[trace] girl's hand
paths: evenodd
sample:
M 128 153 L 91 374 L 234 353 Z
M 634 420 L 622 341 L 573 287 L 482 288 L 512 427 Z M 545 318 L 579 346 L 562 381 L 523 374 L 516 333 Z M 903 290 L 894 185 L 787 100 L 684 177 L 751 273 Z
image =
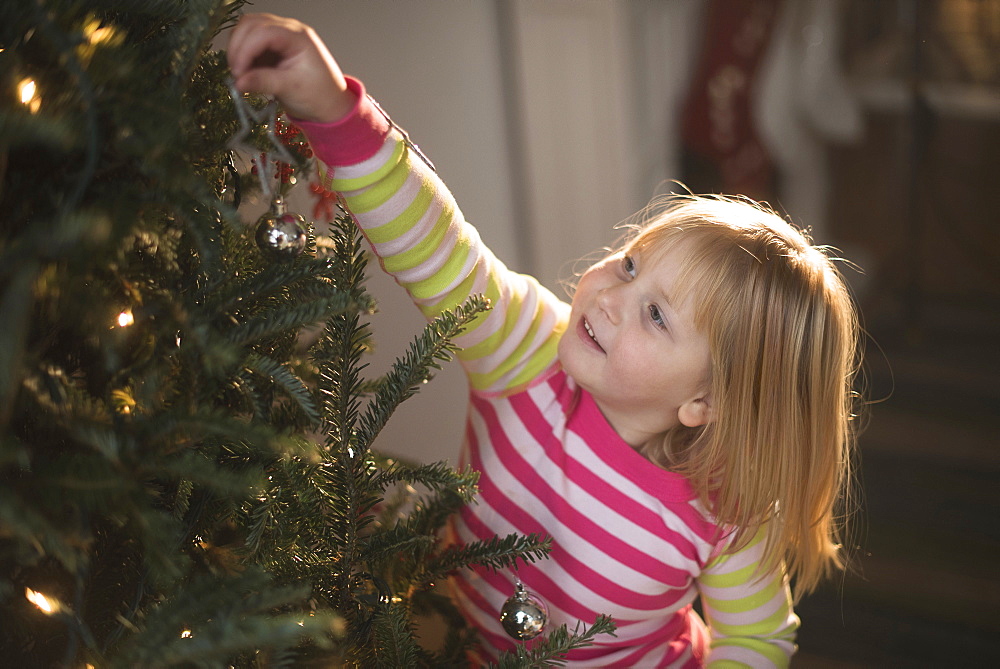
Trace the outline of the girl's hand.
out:
M 297 119 L 316 122 L 336 121 L 346 115 L 356 103 L 356 96 L 348 90 L 342 71 L 322 41 L 312 28 L 296 20 L 268 14 L 250 14 L 242 17 L 231 33 L 227 55 L 236 86 L 240 91 L 262 93 L 277 98 L 286 112 Z

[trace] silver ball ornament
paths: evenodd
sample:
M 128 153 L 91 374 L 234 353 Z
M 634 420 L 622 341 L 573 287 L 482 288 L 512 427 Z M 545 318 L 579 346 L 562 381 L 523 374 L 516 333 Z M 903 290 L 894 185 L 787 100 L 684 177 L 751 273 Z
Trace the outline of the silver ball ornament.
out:
M 255 238 L 258 246 L 262 251 L 276 260 L 291 260 L 301 254 L 305 247 L 307 239 L 305 220 L 298 214 L 285 211 L 285 203 L 281 197 L 276 197 L 272 203 L 270 211 L 259 219 L 257 226 Z
M 501 610 L 500 621 L 505 631 L 513 638 L 517 640 L 530 640 L 541 634 L 548 621 L 548 609 L 544 602 L 539 598 L 525 589 L 522 583 L 517 582 L 515 593 L 505 603 Z

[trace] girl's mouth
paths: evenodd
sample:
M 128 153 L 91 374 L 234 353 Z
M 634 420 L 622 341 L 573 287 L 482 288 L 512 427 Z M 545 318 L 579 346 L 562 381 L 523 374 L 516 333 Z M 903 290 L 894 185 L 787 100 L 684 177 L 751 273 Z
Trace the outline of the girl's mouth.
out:
M 601 351 L 604 352 L 603 348 L 598 341 L 594 332 L 586 317 L 581 317 L 581 328 L 583 331 L 581 335 L 585 334 L 589 341 Z

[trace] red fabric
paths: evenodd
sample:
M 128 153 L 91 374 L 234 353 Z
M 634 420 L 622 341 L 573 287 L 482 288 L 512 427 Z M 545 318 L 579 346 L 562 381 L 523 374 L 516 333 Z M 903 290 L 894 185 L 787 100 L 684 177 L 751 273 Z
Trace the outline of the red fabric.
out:
M 783 0 L 710 0 L 705 21 L 706 27 L 701 55 L 681 117 L 682 145 L 689 163 L 694 163 L 702 173 L 711 172 L 715 190 L 759 197 L 765 196 L 770 192 L 773 179 L 773 164 L 754 127 L 752 109 L 753 88 Z M 701 183 L 694 189 L 705 188 Z

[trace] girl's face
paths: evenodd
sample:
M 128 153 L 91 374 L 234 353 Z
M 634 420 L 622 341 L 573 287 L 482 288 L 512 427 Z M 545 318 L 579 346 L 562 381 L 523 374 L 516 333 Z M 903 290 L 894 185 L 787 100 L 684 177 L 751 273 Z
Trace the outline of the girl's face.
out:
M 707 337 L 696 329 L 691 295 L 678 295 L 673 288 L 684 250 L 682 242 L 661 253 L 633 249 L 611 255 L 589 269 L 580 280 L 573 298 L 569 327 L 559 343 L 559 357 L 565 370 L 582 387 L 591 393 L 605 417 L 627 443 L 639 447 L 654 436 L 680 424 L 695 427 L 711 420 L 710 375 L 710 355 Z

